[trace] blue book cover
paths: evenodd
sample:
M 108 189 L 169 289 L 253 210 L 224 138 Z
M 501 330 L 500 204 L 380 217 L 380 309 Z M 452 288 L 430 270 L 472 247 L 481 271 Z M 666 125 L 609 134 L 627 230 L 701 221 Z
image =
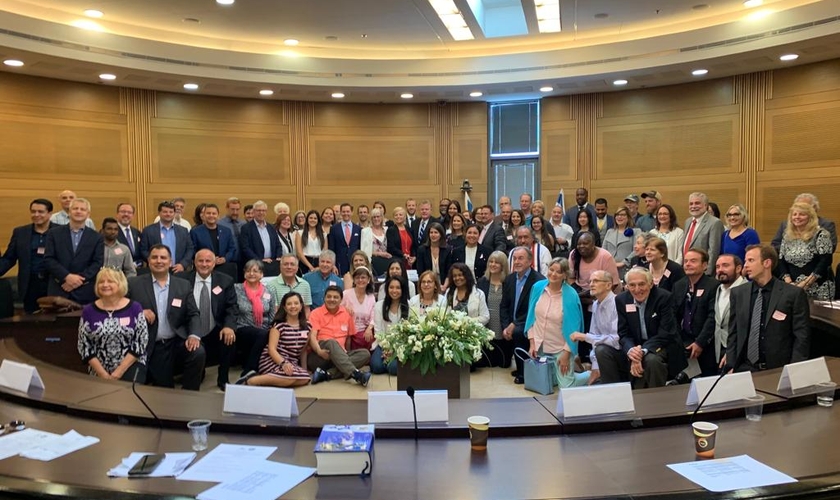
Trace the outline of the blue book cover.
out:
M 373 446 L 374 430 L 374 425 L 325 425 L 322 430 L 314 450 L 316 453 L 323 452 L 370 452 Z

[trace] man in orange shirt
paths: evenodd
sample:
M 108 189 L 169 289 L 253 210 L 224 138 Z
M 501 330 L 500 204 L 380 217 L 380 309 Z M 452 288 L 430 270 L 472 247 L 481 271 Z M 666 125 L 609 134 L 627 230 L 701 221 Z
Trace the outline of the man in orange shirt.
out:
M 371 376 L 371 372 L 363 372 L 358 369 L 370 363 L 370 352 L 366 349 L 359 349 L 348 351 L 352 334 L 355 330 L 353 317 L 341 304 L 343 293 L 339 286 L 331 285 L 325 290 L 324 305 L 314 310 L 309 318 L 310 328 L 309 342 L 312 350 L 307 359 L 309 369 L 315 368 L 312 377 L 312 384 L 336 378 L 339 371 L 345 379 L 350 378 L 366 387 Z

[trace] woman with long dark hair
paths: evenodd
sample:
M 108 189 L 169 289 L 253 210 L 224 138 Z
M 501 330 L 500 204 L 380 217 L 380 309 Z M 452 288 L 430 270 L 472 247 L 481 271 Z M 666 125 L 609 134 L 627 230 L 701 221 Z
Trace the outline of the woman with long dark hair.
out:
M 399 277 L 388 277 L 383 285 L 386 291 L 385 298 L 376 303 L 374 310 L 374 327 L 375 333 L 383 333 L 389 328 L 403 319 L 407 319 L 409 315 L 407 285 L 406 281 Z M 388 373 L 392 375 L 397 375 L 398 365 L 396 359 L 386 364 L 386 358 L 389 353 L 383 352 L 382 347 L 376 344 L 371 353 L 370 364 L 372 374 Z
M 318 269 L 319 256 L 322 251 L 328 249 L 328 242 L 322 226 L 322 222 L 319 213 L 315 210 L 310 210 L 306 215 L 306 227 L 296 233 L 295 245 L 297 256 L 300 262 L 300 270 L 302 274 Z
M 581 210 L 578 214 L 577 221 L 579 225 L 580 229 L 572 236 L 571 247 L 573 249 L 577 248 L 577 242 L 581 234 L 585 232 L 591 233 L 596 247 L 600 247 L 602 243 L 601 240 L 600 233 L 597 228 L 597 225 L 591 219 L 589 213 L 585 210 Z
M 446 295 L 447 304 L 451 309 L 464 312 L 476 319 L 483 325 L 488 324 L 490 314 L 487 305 L 485 297 L 483 292 L 475 287 L 475 280 L 471 271 L 464 263 L 455 263 L 450 267 L 447 280 L 451 285 Z

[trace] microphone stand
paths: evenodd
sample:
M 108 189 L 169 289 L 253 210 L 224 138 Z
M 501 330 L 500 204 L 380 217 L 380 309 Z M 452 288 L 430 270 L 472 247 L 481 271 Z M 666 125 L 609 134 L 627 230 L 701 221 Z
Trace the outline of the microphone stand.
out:
M 131 388 L 133 393 L 136 397 L 143 405 L 154 418 L 159 428 L 163 428 L 162 422 L 160 419 L 150 407 L 139 394 L 136 390 L 136 384 L 138 376 L 140 370 L 136 368 L 132 382 Z
M 707 399 L 720 381 L 727 373 L 726 367 L 724 367 L 721 373 L 699 404 L 692 414 L 689 424 L 693 423 L 695 419 L 697 414 Z
M 415 390 L 411 385 L 405 389 L 407 394 L 410 398 L 412 402 L 413 413 L 414 423 L 414 434 L 415 442 L 417 442 L 419 438 L 419 431 L 418 424 L 416 407 L 415 398 Z

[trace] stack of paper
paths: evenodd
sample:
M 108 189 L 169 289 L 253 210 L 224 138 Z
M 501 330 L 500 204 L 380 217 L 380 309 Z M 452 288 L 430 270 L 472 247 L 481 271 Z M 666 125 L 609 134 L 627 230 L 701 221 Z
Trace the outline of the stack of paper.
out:
M 192 462 L 196 458 L 196 453 L 191 452 L 185 453 L 166 453 L 164 458 L 153 472 L 142 477 L 173 477 L 182 473 Z M 140 461 L 144 456 L 153 454 L 146 452 L 134 452 L 127 457 L 121 460 L 120 464 L 108 471 L 107 475 L 110 477 L 129 477 L 129 470 Z
M 724 492 L 747 488 L 756 488 L 766 486 L 796 482 L 795 479 L 764 464 L 746 455 L 710 460 L 696 461 L 666 465 L 671 469 L 693 482 L 706 489 L 715 492 Z
M 0 460 L 17 455 L 36 460 L 49 461 L 99 442 L 98 438 L 81 435 L 73 430 L 62 435 L 31 429 L 26 429 L 0 437 Z

